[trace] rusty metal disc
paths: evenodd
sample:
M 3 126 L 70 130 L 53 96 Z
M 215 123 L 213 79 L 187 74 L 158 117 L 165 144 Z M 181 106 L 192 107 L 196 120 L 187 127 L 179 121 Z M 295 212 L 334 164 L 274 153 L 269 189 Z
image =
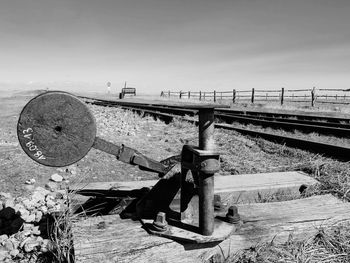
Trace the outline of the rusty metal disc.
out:
M 67 166 L 78 161 L 88 153 L 94 142 L 96 135 L 96 123 L 94 117 L 86 105 L 76 97 L 68 93 L 62 92 L 47 92 L 36 97 L 29 101 L 22 111 L 17 126 L 17 133 L 20 145 L 27 155 L 38 163 L 48 166 L 58 167 Z

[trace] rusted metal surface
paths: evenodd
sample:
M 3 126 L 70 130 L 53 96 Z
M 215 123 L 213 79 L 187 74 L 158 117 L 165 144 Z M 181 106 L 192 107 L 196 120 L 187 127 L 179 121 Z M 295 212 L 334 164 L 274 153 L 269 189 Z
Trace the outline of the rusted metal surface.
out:
M 97 149 L 116 156 L 119 161 L 133 165 L 138 165 L 140 169 L 158 173 L 162 176 L 162 175 L 166 174 L 168 170 L 172 167 L 171 165 L 167 166 L 159 162 L 145 156 L 136 150 L 131 148 L 124 145 L 118 146 L 112 143 L 98 137 L 96 137 L 93 147 Z
M 234 224 L 238 224 L 240 221 L 240 215 L 239 215 L 237 206 L 230 206 L 226 215 L 226 218 L 229 223 Z
M 166 214 L 163 212 L 158 212 L 156 218 L 153 223 L 153 227 L 155 231 L 163 232 L 167 231 L 168 227 L 168 224 L 166 220 Z
M 221 199 L 221 196 L 217 194 L 214 194 L 214 211 L 216 212 L 220 212 L 224 210 L 224 206 Z
M 67 93 L 61 92 L 47 92 L 36 97 L 29 101 L 22 111 L 19 118 L 17 126 L 17 133 L 19 142 L 23 150 L 30 158 L 43 165 L 57 167 L 67 166 L 78 161 L 86 155 L 95 141 L 96 131 L 96 123 L 94 117 L 85 104 L 77 98 Z
M 214 207 L 213 203 L 214 197 L 214 173 L 211 174 L 200 171 L 198 175 L 199 187 L 198 191 L 199 197 L 199 224 L 200 234 L 208 236 L 212 234 L 214 230 Z M 210 151 L 214 151 L 214 108 L 203 108 L 199 110 L 199 146 L 200 150 Z

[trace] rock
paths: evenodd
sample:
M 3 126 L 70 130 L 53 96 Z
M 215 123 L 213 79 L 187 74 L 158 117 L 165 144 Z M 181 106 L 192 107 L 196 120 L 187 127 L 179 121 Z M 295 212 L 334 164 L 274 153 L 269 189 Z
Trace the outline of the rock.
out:
M 39 208 L 42 213 L 43 213 L 43 215 L 47 214 L 48 210 L 46 206 L 42 206 Z
M 23 231 L 30 230 L 32 229 L 33 225 L 34 224 L 28 223 L 24 223 L 23 226 Z
M 63 178 L 62 176 L 56 173 L 50 176 L 52 177 L 49 179 L 55 182 L 62 182 Z
M 60 172 L 65 172 L 65 168 L 57 168 L 57 171 Z
M 55 206 L 55 202 L 54 201 L 49 199 L 49 200 L 46 201 L 47 208 L 49 208 L 49 209 L 54 207 Z
M 39 236 L 41 233 L 40 229 L 39 231 L 39 226 L 34 226 L 32 229 L 31 234 L 34 235 Z
M 34 191 L 34 193 L 39 193 L 43 195 L 44 196 L 45 196 L 51 192 L 42 187 L 36 187 Z
M 11 207 L 6 207 L 0 211 L 0 218 L 6 219 L 7 220 L 11 220 L 15 215 L 15 210 Z
M 23 205 L 21 204 L 16 204 L 14 207 L 14 209 L 16 213 L 23 209 L 25 209 Z
M 35 215 L 36 214 L 32 213 L 30 215 L 25 218 L 23 218 L 24 221 L 28 223 L 34 222 L 35 220 Z
M 6 199 L 3 203 L 4 207 L 6 208 L 7 207 L 11 207 L 12 209 L 15 205 L 14 199 L 12 198 L 8 198 L 10 199 Z
M 20 252 L 19 251 L 18 249 L 14 249 L 10 251 L 11 258 L 12 257 L 14 258 L 18 256 Z
M 10 239 L 15 249 L 16 248 L 18 247 L 20 243 L 19 240 L 16 239 L 14 235 L 13 236 L 12 235 Z
M 1 235 L 0 236 L 0 244 L 3 244 L 8 238 L 9 237 L 5 234 Z
M 0 192 L 0 198 L 4 200 L 7 199 L 11 199 L 12 197 L 10 193 Z
M 44 239 L 41 243 L 40 252 L 45 253 L 51 250 L 52 250 L 53 246 L 52 242 L 48 239 Z
M 31 234 L 31 229 L 23 231 L 21 233 L 21 239 L 24 239 L 21 241 L 25 240 L 25 238 L 30 236 Z
M 52 195 L 50 194 L 46 196 L 45 199 L 46 202 L 50 200 L 52 201 L 56 198 Z
M 18 259 L 23 259 L 24 257 L 23 253 L 20 252 L 16 257 Z M 22 262 L 21 260 L 20 262 Z
M 24 184 L 31 185 L 35 184 L 36 180 L 33 178 L 24 182 L 26 183 Z
M 35 191 L 32 196 L 31 199 L 33 202 L 34 203 L 40 203 L 41 201 L 43 202 L 45 201 L 45 197 L 46 193 L 45 192 Z
M 35 202 L 32 202 L 34 201 L 28 199 L 24 199 L 22 202 L 22 203 L 26 209 L 30 211 L 34 209 L 35 207 Z
M 49 183 L 45 184 L 45 188 L 50 191 L 53 192 L 54 192 L 58 189 L 58 185 L 54 182 L 50 181 L 52 182 L 47 182 Z
M 9 252 L 4 249 L 4 247 L 2 250 L 0 246 L 0 248 L 0 262 L 4 262 L 9 256 Z
M 77 173 L 77 171 L 75 170 L 71 170 L 70 172 L 74 177 Z
M 63 199 L 64 197 L 64 195 L 62 193 L 58 192 L 57 191 L 55 198 L 56 199 Z
M 10 251 L 14 249 L 15 248 L 13 242 L 12 244 L 11 239 L 10 241 L 9 239 L 5 241 L 3 245 L 4 248 L 8 251 Z
M 25 237 L 27 238 L 24 238 L 21 242 L 19 246 L 21 248 L 23 248 L 26 243 L 32 239 L 29 237 Z
M 25 222 L 28 217 L 29 217 L 30 213 L 27 209 L 23 208 L 20 208 L 19 211 L 18 211 L 21 217 Z
M 36 211 L 35 216 L 35 222 L 40 222 L 41 218 L 42 220 L 43 212 L 41 211 Z
M 23 249 L 24 247 L 24 251 L 28 253 L 33 251 L 35 248 L 40 246 L 40 243 L 37 241 L 32 239 L 30 240 L 25 243 Z

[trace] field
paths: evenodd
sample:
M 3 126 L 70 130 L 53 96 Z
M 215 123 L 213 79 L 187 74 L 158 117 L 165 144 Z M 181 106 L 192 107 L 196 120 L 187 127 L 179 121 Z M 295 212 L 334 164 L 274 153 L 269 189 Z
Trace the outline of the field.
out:
M 29 159 L 19 146 L 16 133 L 16 125 L 21 109 L 33 96 L 38 95 L 39 91 L 3 95 L 0 101 L 0 117 L 1 121 L 0 134 L 0 192 L 9 193 L 15 197 L 15 202 L 20 202 L 21 198 L 31 196 L 37 187 L 47 187 L 50 182 L 50 175 L 57 174 L 63 177 L 63 181 L 54 183 L 54 189 L 65 189 L 68 184 L 77 183 L 119 181 L 134 181 L 152 179 L 157 179 L 157 174 L 141 171 L 134 167 L 117 161 L 115 157 L 93 149 L 80 161 L 68 167 L 58 168 L 44 167 Z M 320 184 L 309 190 L 304 196 L 330 193 L 346 201 L 350 201 L 350 164 L 341 162 L 303 151 L 276 144 L 260 139 L 243 136 L 236 132 L 223 130 L 216 130 L 215 135 L 217 149 L 221 155 L 221 175 L 300 170 L 319 180 Z M 131 112 L 115 108 L 106 108 L 95 106 L 88 106 L 97 120 L 98 136 L 116 144 L 125 144 L 156 160 L 161 160 L 171 156 L 180 154 L 183 144 L 198 144 L 198 128 L 194 125 L 176 120 L 168 125 L 150 117 L 143 118 Z M 259 244 L 255 247 L 228 257 L 226 262 L 346 262 L 350 260 L 349 227 L 346 223 L 332 228 L 321 229 L 317 236 L 307 237 L 302 241 L 294 241 L 292 237 L 288 243 L 274 246 L 273 242 L 265 244 Z M 297 198 L 302 198 L 302 196 L 286 196 L 282 194 L 273 196 L 258 195 L 256 202 L 272 202 Z M 54 260 L 68 260 L 69 248 L 60 250 L 56 247 Z M 335 110 L 318 107 L 317 111 L 333 114 Z M 20 262 L 21 258 L 13 257 L 8 257 L 8 262 L 15 261 Z M 25 184 L 29 179 L 35 179 L 35 184 Z M 294 110 L 285 105 L 284 110 Z M 339 112 L 346 113 L 346 109 L 339 109 Z M 56 238 L 56 246 L 62 244 Z M 57 251 L 61 251 L 61 255 L 57 255 Z M 239 106 L 245 108 L 248 104 Z M 316 109 L 306 109 L 310 111 Z

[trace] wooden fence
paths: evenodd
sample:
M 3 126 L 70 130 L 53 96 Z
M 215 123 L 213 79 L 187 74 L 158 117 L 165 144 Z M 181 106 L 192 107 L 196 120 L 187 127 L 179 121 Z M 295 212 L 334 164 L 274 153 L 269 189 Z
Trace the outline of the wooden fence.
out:
M 315 87 L 311 89 L 288 89 L 282 88 L 278 90 L 259 90 L 255 89 L 247 90 L 238 90 L 234 89 L 230 91 L 199 91 L 195 92 L 191 91 L 186 92 L 182 91 L 175 92 L 171 91 L 161 91 L 161 97 L 185 99 L 197 99 L 201 101 L 232 101 L 232 103 L 241 102 L 249 102 L 253 103 L 258 102 L 269 102 L 274 101 L 279 103 L 282 105 L 287 102 L 310 103 L 313 107 L 317 101 L 317 103 L 347 104 L 350 104 L 350 89 L 345 90 L 343 89 L 316 89 Z

